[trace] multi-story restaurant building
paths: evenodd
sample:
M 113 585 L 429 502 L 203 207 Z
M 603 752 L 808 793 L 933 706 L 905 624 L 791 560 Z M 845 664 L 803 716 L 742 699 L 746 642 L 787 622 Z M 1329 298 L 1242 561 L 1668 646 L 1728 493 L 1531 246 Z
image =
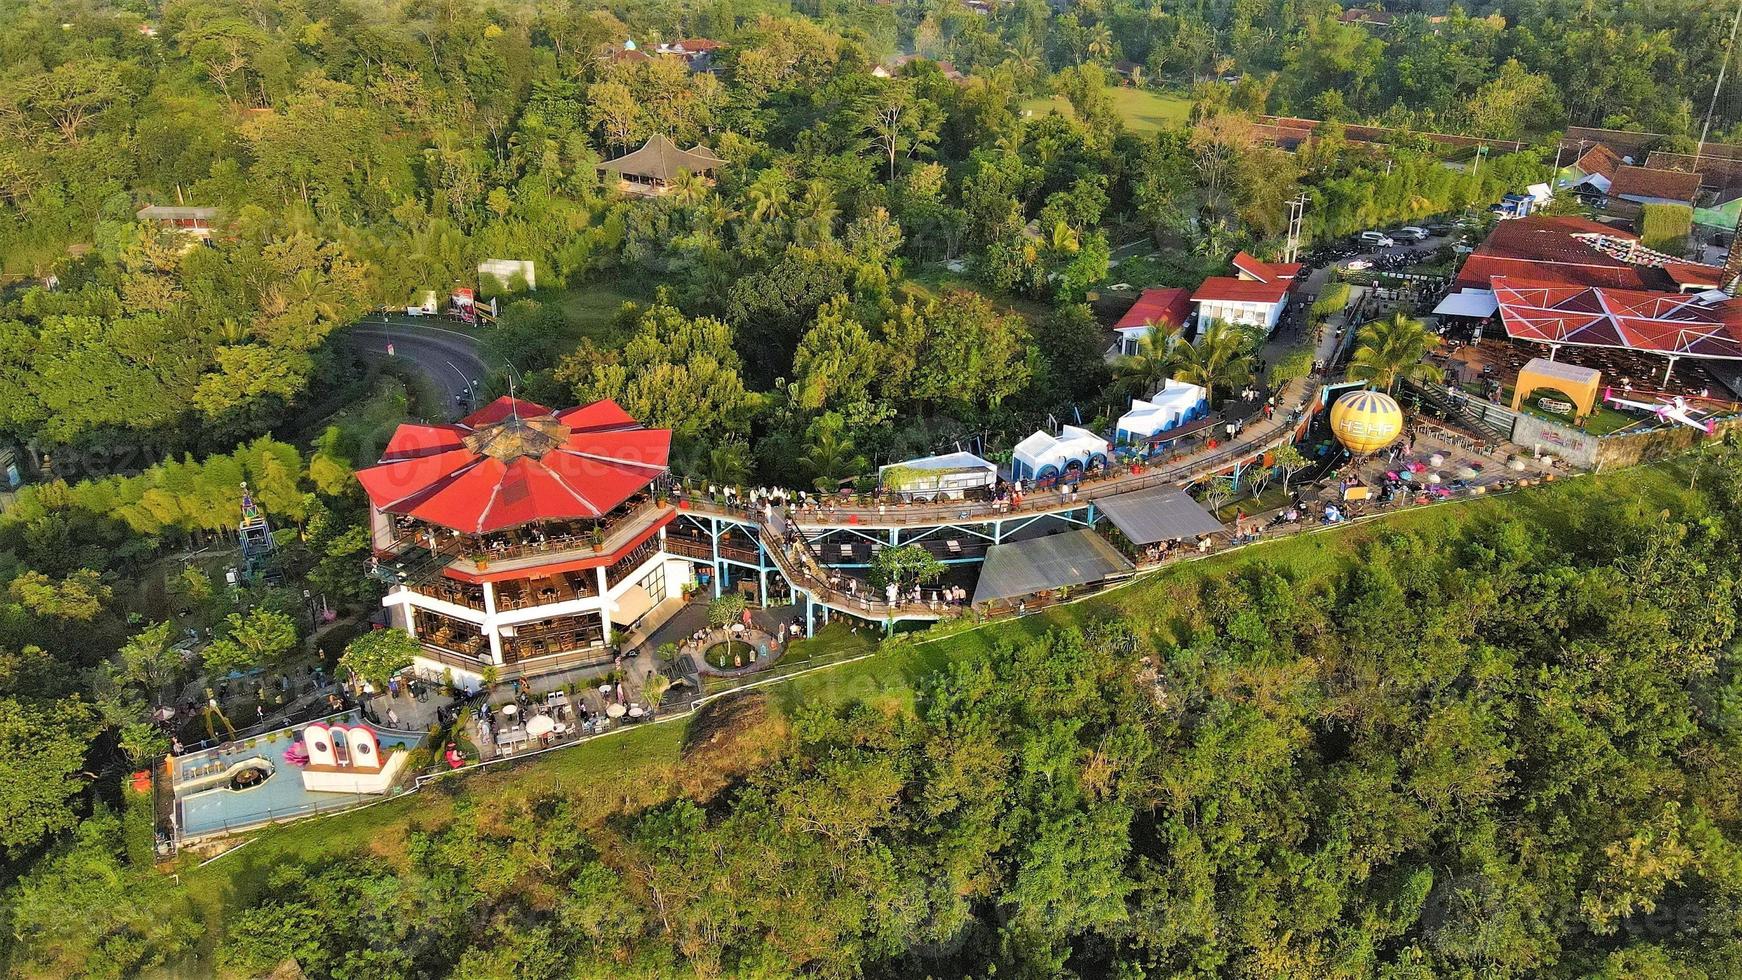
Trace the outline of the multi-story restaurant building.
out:
M 611 660 L 615 646 L 637 643 L 681 606 L 683 589 L 693 576 L 690 562 L 665 551 L 666 527 L 677 513 L 664 499 L 671 433 L 643 427 L 611 400 L 560 411 L 505 396 L 453 425 L 400 425 L 378 464 L 357 474 L 371 501 L 372 540 L 378 572 L 393 585 L 384 601 L 394 625 L 416 636 L 424 649 L 418 667 L 435 674 L 447 669 L 459 680 L 475 680 L 492 664 L 505 679 Z

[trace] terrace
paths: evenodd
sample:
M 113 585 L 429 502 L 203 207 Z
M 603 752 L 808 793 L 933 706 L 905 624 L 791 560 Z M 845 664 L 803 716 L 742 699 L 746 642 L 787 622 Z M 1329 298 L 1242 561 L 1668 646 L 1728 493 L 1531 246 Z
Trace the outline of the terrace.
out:
M 467 535 L 404 517 L 394 518 L 394 533 L 385 549 L 395 556 L 381 562 L 389 580 L 442 599 L 448 596 L 426 591 L 425 586 L 444 578 L 474 579 L 487 575 L 493 579 L 517 570 L 535 569 L 567 558 L 584 562 L 581 567 L 604 564 L 605 559 L 632 545 L 636 538 L 670 520 L 677 511 L 668 504 L 662 505 L 651 495 L 641 495 L 596 521 L 542 521 L 484 535 Z M 480 591 L 474 608 L 482 609 Z

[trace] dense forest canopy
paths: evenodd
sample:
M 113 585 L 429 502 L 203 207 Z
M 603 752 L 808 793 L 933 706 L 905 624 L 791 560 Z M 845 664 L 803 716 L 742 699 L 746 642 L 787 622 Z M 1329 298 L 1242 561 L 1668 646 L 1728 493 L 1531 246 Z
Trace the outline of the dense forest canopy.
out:
M 1569 123 L 1645 128 L 1682 143 L 1695 132 L 1719 64 L 1727 17 L 1712 3 L 1522 4 L 1412 9 L 1383 27 L 1340 22 L 1334 3 L 1045 3 L 1025 0 L 975 10 L 958 3 L 628 4 L 606 9 L 563 4 L 169 3 L 161 6 L 6 2 L 0 27 L 0 263 L 23 283 L 0 308 L 0 431 L 49 449 L 127 439 L 171 451 L 223 451 L 284 421 L 333 368 L 333 330 L 366 311 L 473 279 L 480 257 L 534 260 L 548 287 L 652 275 L 684 314 L 725 320 L 749 391 L 766 392 L 801 369 L 791 354 L 826 304 L 878 341 L 898 343 L 908 272 L 955 258 L 990 288 L 1068 304 L 1105 279 L 1111 247 L 1148 235 L 1179 257 L 1169 276 L 1184 282 L 1215 268 L 1235 246 L 1273 247 L 1294 192 L 1310 193 L 1309 231 L 1321 235 L 1483 203 L 1547 166 L 1546 152 L 1505 156 L 1479 176 L 1448 169 L 1405 139 L 1381 158 L 1342 152 L 1333 134 L 1311 157 L 1289 158 L 1260 146 L 1241 114 L 1265 111 L 1533 140 Z M 1031 385 L 990 380 L 919 441 L 1059 408 L 1106 381 L 1074 370 L 1085 352 L 1045 331 L 1025 342 Z M 655 204 L 617 200 L 598 183 L 593 165 L 659 134 L 709 144 L 729 162 L 713 192 L 696 183 Z M 1192 91 L 1192 127 L 1147 134 L 1127 130 L 1111 106 L 1115 66 L 1127 83 Z M 222 228 L 209 247 L 189 251 L 133 217 L 142 204 L 217 206 Z M 690 72 L 679 58 L 620 59 L 624 44 L 689 36 L 725 41 L 711 72 Z M 728 432 L 811 425 L 781 418 L 779 391 L 733 416 Z M 902 401 L 873 392 L 870 404 L 829 404 L 861 438 Z M 870 69 L 900 51 L 916 51 L 968 73 L 960 85 L 923 60 L 879 80 Z M 1732 72 L 1714 121 L 1720 135 L 1742 119 Z M 1052 91 L 1072 113 L 1024 115 L 1027 101 Z M 52 273 L 57 293 L 24 288 Z M 544 396 L 573 395 L 550 375 Z

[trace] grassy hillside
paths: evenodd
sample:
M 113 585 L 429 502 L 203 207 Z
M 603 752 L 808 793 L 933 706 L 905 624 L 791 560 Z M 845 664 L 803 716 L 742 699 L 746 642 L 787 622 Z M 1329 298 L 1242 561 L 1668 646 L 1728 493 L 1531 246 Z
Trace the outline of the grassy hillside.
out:
M 1430 538 L 1448 537 L 1480 522 L 1509 518 L 1524 520 L 1551 540 L 1566 538 L 1572 513 L 1617 502 L 1648 509 L 1699 507 L 1699 492 L 1688 488 L 1690 468 L 1685 461 L 1559 482 L 1505 496 L 1422 508 L 1361 525 L 1326 530 L 1250 547 L 1145 576 L 1125 587 L 1023 619 L 937 636 L 918 635 L 886 641 L 879 655 L 751 693 L 717 700 L 697 716 L 632 730 L 487 772 L 439 781 L 430 788 L 361 810 L 258 832 L 246 847 L 200 868 L 185 857 L 182 875 L 213 926 L 221 926 L 226 908 L 249 901 L 264 887 L 268 874 L 281 864 L 318 862 L 349 852 L 366 851 L 391 864 L 403 860 L 411 833 L 438 824 L 459 807 L 493 808 L 552 788 L 573 798 L 580 819 L 591 825 L 680 795 L 704 800 L 746 773 L 769 762 L 789 748 L 787 719 L 804 704 L 863 702 L 886 711 L 909 711 L 921 680 L 955 659 L 976 657 L 1001 640 L 1117 617 L 1177 642 L 1201 616 L 1201 581 L 1263 561 L 1302 586 L 1326 582 L 1349 570 L 1366 543 L 1391 530 L 1408 530 Z M 837 627 L 811 645 L 832 650 L 866 641 Z

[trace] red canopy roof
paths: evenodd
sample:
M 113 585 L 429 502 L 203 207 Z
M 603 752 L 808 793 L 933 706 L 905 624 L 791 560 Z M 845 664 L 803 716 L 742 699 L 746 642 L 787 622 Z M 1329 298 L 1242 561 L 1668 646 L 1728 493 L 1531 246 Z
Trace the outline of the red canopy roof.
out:
M 1152 324 L 1165 324 L 1177 327 L 1182 325 L 1191 311 L 1191 292 L 1182 288 L 1150 288 L 1144 290 L 1137 301 L 1115 325 L 1115 329 L 1123 330 L 1148 326 Z
M 1544 343 L 1622 348 L 1656 353 L 1709 358 L 1742 358 L 1742 300 L 1711 298 L 1706 294 L 1689 294 L 1573 286 L 1514 285 L 1504 277 L 1492 282 L 1502 321 L 1511 338 Z
M 646 429 L 609 399 L 557 413 L 539 404 L 503 397 L 453 425 L 404 424 L 397 429 L 379 464 L 357 473 L 373 504 L 383 512 L 405 515 L 467 533 L 487 533 L 536 521 L 601 517 L 665 471 L 669 457 L 670 431 Z

